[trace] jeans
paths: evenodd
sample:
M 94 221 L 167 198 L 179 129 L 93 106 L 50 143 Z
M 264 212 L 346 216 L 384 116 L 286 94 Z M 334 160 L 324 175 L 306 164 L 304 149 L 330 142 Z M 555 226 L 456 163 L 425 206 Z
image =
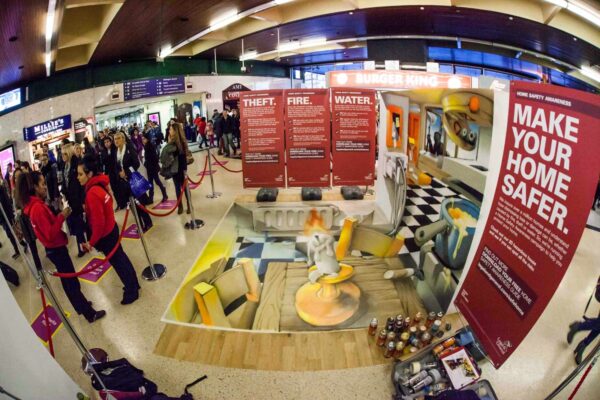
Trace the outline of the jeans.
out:
M 124 291 L 128 294 L 136 293 L 140 288 L 140 287 L 134 267 L 122 247 L 120 243 L 114 254 L 109 260 L 124 285 Z M 117 243 L 119 238 L 119 230 L 116 224 L 115 224 L 112 231 L 107 235 L 98 241 L 95 246 L 96 249 L 107 255 L 111 252 Z
M 231 133 L 226 133 L 223 135 L 224 143 L 224 151 L 227 156 L 229 156 L 230 152 L 229 148 L 231 147 L 231 150 L 232 148 L 234 156 L 236 153 L 236 148 L 233 141 L 233 134 Z
M 201 140 L 199 146 L 202 148 L 205 143 L 207 147 L 210 147 L 210 145 L 208 141 L 207 140 L 207 136 L 205 135 L 201 135 Z
M 93 307 L 89 304 L 87 299 L 82 292 L 79 280 L 76 278 L 60 278 L 62 286 L 66 295 L 74 309 L 78 314 L 82 314 L 89 319 L 96 313 Z M 66 246 L 56 248 L 46 249 L 46 255 L 55 266 L 58 271 L 62 273 L 71 273 L 75 272 L 74 267 Z
M 152 172 L 148 171 L 148 180 L 151 186 L 151 188 L 149 192 L 149 196 L 151 200 L 152 201 L 154 197 L 154 183 L 156 183 L 160 189 L 162 194 L 163 198 L 167 198 L 167 195 L 166 190 L 164 186 L 160 180 L 158 173 L 158 171 L 154 171 Z
M 582 340 L 582 341 L 586 346 L 593 342 L 596 337 L 600 334 L 600 315 L 598 318 L 588 319 L 580 322 L 578 327 L 578 331 L 590 331 L 587 337 Z

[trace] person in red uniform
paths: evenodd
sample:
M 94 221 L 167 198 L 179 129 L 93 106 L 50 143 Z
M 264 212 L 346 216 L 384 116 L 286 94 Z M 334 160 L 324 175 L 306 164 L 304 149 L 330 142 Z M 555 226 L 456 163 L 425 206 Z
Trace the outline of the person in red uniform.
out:
M 98 162 L 95 157 L 85 156 L 78 166 L 78 182 L 85 187 L 85 212 L 90 233 L 88 242 L 83 245 L 89 252 L 92 247 L 107 255 L 118 245 L 117 249 L 109 260 L 124 285 L 124 293 L 121 305 L 131 304 L 139 298 L 139 291 L 140 287 L 135 270 L 130 260 L 119 242 L 119 230 L 114 217 L 112 196 L 109 192 L 109 177 L 99 172 Z
M 61 273 L 74 273 L 75 270 L 67 249 L 68 239 L 66 233 L 61 229 L 65 219 L 72 212 L 68 206 L 59 215 L 54 215 L 43 199 L 47 197 L 47 187 L 44 176 L 39 171 L 27 172 L 19 176 L 16 183 L 16 194 L 18 203 L 23 207 L 23 211 L 29 218 L 37 238 L 46 249 L 46 255 Z M 91 323 L 105 316 L 105 310 L 96 311 L 81 291 L 81 287 L 78 278 L 60 278 L 64 290 L 75 311 L 87 319 Z

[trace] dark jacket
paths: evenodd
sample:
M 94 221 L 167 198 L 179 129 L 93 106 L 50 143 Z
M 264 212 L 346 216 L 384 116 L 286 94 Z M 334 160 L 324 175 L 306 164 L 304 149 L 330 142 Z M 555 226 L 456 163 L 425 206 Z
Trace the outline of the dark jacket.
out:
M 149 140 L 144 146 L 144 165 L 147 171 L 149 176 L 158 173 L 160 169 L 159 162 L 159 158 L 156 149 L 152 143 Z
M 10 186 L 9 188 L 10 183 L 5 179 L 0 186 L 0 203 L 6 213 L 9 220 L 10 225 L 14 224 L 14 215 L 13 204 L 9 194 L 10 192 Z M 6 223 L 3 216 L 0 211 L 0 224 L 5 225 Z
M 128 178 L 131 176 L 131 167 L 135 172 L 140 168 L 140 162 L 137 153 L 132 144 L 126 142 L 125 147 L 125 153 L 122 160 L 122 165 L 119 164 L 117 156 L 118 148 L 115 152 L 115 157 L 117 160 L 116 166 L 118 174 L 122 169 Z
M 77 166 L 79 161 L 77 157 L 73 155 L 70 162 L 68 171 L 65 164 L 65 170 L 63 174 L 63 179 L 62 192 L 65 196 L 69 205 L 72 210 L 72 215 L 81 215 L 83 212 L 83 205 L 85 193 L 83 188 L 77 179 Z
M 40 169 L 46 181 L 47 186 L 48 190 L 48 199 L 52 200 L 56 199 L 60 194 L 58 185 L 57 168 L 56 163 L 50 163 L 50 162 Z
M 226 118 L 222 117 L 218 120 L 218 124 L 220 131 L 221 134 L 232 134 L 234 131 L 234 120 L 230 115 Z

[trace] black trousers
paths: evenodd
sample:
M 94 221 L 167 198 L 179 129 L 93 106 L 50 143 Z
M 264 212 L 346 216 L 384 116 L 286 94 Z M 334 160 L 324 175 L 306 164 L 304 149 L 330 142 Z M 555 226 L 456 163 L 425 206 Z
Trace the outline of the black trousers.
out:
M 86 318 L 90 318 L 94 315 L 95 311 L 82 292 L 80 283 L 78 278 L 60 278 L 64 291 L 75 311 L 79 314 L 83 314 Z M 76 272 L 66 246 L 56 248 L 46 249 L 46 255 L 56 267 L 57 270 L 62 273 L 71 273 Z
M 167 195 L 165 187 L 160 180 L 159 176 L 158 171 L 148 171 L 148 180 L 151 185 L 151 188 L 149 192 L 149 196 L 152 201 L 154 197 L 154 183 L 156 183 L 160 189 L 162 194 L 163 198 L 167 198 Z
M 135 270 L 130 260 L 122 248 L 120 243 L 118 248 L 114 254 L 109 260 L 124 285 L 124 291 L 127 293 L 134 293 L 138 291 L 140 287 Z M 96 243 L 95 248 L 106 255 L 110 253 L 118 241 L 119 235 L 119 230 L 116 223 L 111 232 Z
M 184 180 L 185 180 L 184 174 L 183 172 L 179 172 L 173 176 L 173 181 L 175 188 L 176 196 L 175 194 L 175 199 L 178 199 L 182 189 Z M 187 205 L 188 210 L 190 206 L 189 203 L 190 199 L 188 197 L 187 191 L 183 191 L 186 199 Z M 180 208 L 183 204 L 183 200 L 180 204 Z
M 5 224 L 3 217 L 0 216 L 1 221 L 3 222 L 0 224 L 3 228 L 13 247 L 15 253 L 19 254 L 19 251 L 16 240 L 11 231 L 9 226 Z

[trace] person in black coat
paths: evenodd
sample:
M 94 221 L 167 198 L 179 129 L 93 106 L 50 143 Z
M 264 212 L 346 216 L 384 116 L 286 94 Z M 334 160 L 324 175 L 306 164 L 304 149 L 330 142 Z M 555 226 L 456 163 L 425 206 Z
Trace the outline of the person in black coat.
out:
M 162 194 L 162 198 L 161 202 L 165 202 L 168 198 L 165 187 L 160 180 L 159 175 L 160 170 L 159 159 L 155 148 L 148 134 L 147 133 L 142 135 L 142 140 L 144 147 L 144 165 L 147 171 L 148 179 L 152 187 L 151 187 L 149 195 L 151 204 L 154 200 L 154 183 L 156 183 L 160 189 Z
M 114 144 L 111 136 L 105 136 L 103 140 L 103 146 L 102 150 L 99 154 L 99 159 L 102 172 L 108 176 L 117 207 L 115 211 L 126 208 L 128 199 L 128 193 L 123 191 L 121 187 L 121 181 L 118 173 L 116 156 L 117 150 Z
M 14 225 L 14 212 L 12 200 L 10 196 L 10 184 L 7 180 L 3 179 L 0 172 L 0 204 L 6 214 L 8 221 L 4 218 L 4 214 L 0 213 L 0 224 L 3 228 L 13 247 L 14 251 L 12 258 L 16 259 L 20 254 L 15 237 L 12 233 L 10 226 Z
M 124 132 L 119 132 L 114 136 L 117 149 L 116 156 L 117 163 L 116 164 L 118 173 L 121 180 L 121 187 L 127 192 L 128 198 L 131 194 L 131 190 L 128 182 L 132 174 L 132 170 L 137 171 L 140 166 L 140 162 L 137 153 L 132 144 L 126 142 L 126 138 Z M 140 218 L 141 228 L 144 232 L 148 231 L 153 225 L 150 215 L 139 207 L 138 210 L 138 214 Z M 150 204 L 148 196 L 145 193 L 137 199 L 144 205 Z
M 51 208 L 55 213 L 59 211 L 60 195 L 57 168 L 56 163 L 52 163 L 49 158 L 48 154 L 43 154 L 40 156 L 41 168 L 41 172 L 44 176 L 47 188 L 47 199 L 49 204 Z
M 85 233 L 85 225 L 83 217 L 84 210 L 83 206 L 85 194 L 84 190 L 77 180 L 77 167 L 79 163 L 79 159 L 75 154 L 74 149 L 72 144 L 64 144 L 61 150 L 64 163 L 62 191 L 72 212 L 67 219 L 67 224 L 69 228 L 70 234 L 76 237 L 78 248 L 78 257 L 83 257 L 85 252 L 82 246 L 86 242 Z

